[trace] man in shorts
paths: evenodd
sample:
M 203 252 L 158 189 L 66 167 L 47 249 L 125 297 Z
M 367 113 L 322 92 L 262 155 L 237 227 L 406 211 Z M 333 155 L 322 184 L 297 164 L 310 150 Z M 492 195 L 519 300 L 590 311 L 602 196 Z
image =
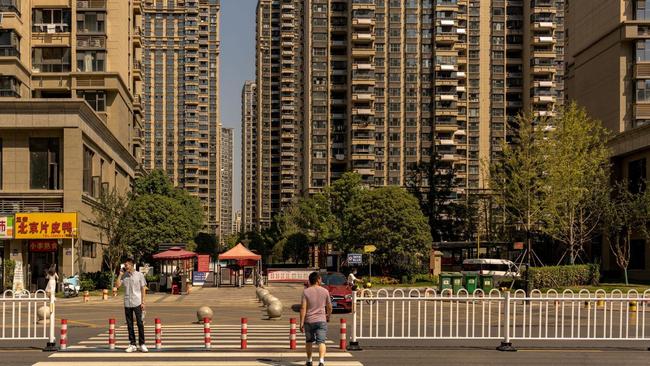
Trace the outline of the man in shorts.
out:
M 325 362 L 324 360 L 326 349 L 327 323 L 329 322 L 332 311 L 332 306 L 329 292 L 321 286 L 321 278 L 318 272 L 312 272 L 309 276 L 309 287 L 304 290 L 301 303 L 300 318 L 300 330 L 305 334 L 307 359 L 306 366 L 312 366 L 312 347 L 314 343 L 318 346 L 319 356 L 319 366 L 324 366 Z

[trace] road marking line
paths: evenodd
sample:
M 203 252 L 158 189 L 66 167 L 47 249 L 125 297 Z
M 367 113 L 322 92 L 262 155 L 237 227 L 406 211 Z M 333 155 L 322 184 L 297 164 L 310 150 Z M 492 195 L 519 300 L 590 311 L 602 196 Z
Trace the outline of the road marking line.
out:
M 161 357 L 170 358 L 177 357 L 200 358 L 241 358 L 245 357 L 254 358 L 291 358 L 304 357 L 303 353 L 287 352 L 216 352 L 212 351 L 200 352 L 153 352 L 146 353 L 135 353 L 142 358 L 154 358 Z M 95 358 L 99 357 L 106 358 L 128 358 L 133 356 L 134 354 L 128 354 L 124 352 L 89 352 L 85 353 L 79 352 L 59 352 L 51 355 L 49 358 Z M 327 358 L 343 358 L 352 357 L 352 354 L 345 352 L 333 352 L 327 354 Z
M 181 348 L 186 349 L 191 348 L 199 350 L 203 350 L 205 349 L 204 345 L 192 344 L 175 345 L 169 344 L 163 344 L 162 347 L 170 349 L 175 348 Z M 248 344 L 247 348 L 268 349 L 273 349 L 277 350 L 289 348 L 287 347 L 279 347 L 275 345 L 259 343 L 257 344 Z M 86 349 L 91 350 L 103 349 L 108 350 L 108 346 L 106 343 L 106 347 L 99 347 L 88 345 L 75 345 L 66 347 L 69 349 Z M 236 344 L 220 344 L 217 346 L 221 349 L 240 349 L 240 343 Z M 119 348 L 126 348 L 128 343 L 118 343 L 117 346 Z M 305 351 L 303 350 L 298 350 L 298 353 Z M 215 342 L 212 343 L 214 346 Z
M 177 339 L 171 340 L 163 337 L 162 342 L 169 344 L 193 344 L 191 343 L 199 344 L 203 344 L 200 339 L 187 340 L 183 339 Z M 264 340 L 260 340 L 248 338 L 249 342 L 253 342 L 261 344 L 284 344 L 289 341 L 280 339 Z M 239 344 L 241 341 L 241 339 L 232 339 L 216 338 L 212 338 L 212 343 L 235 343 Z M 78 342 L 78 344 L 105 344 L 108 342 L 105 340 L 86 340 Z M 120 339 L 116 340 L 116 344 L 127 344 L 129 343 L 128 339 Z M 335 344 L 331 340 L 326 343 L 329 344 Z M 303 341 L 297 340 L 298 343 L 306 343 Z
M 156 365 L 163 366 L 262 366 L 260 365 L 267 366 L 275 364 L 290 365 L 304 365 L 304 361 L 290 362 L 267 360 L 262 361 L 155 361 Z M 76 366 L 94 366 L 117 365 L 123 365 L 123 361 L 105 362 L 107 361 L 78 361 L 73 364 Z M 362 366 L 364 365 L 357 361 L 327 361 L 327 364 L 333 366 Z M 64 362 L 38 362 L 32 366 L 62 366 L 68 364 Z M 140 358 L 136 356 L 135 358 Z

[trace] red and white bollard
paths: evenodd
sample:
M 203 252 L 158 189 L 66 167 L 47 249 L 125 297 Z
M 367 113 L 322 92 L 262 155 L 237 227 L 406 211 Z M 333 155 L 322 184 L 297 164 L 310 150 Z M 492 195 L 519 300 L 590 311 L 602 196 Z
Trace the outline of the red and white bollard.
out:
M 160 350 L 161 348 L 161 335 L 162 331 L 161 322 L 159 318 L 155 318 L 155 349 Z
M 340 342 L 339 347 L 342 351 L 346 349 L 347 337 L 347 328 L 346 319 L 342 318 L 340 320 Z
M 61 319 L 60 338 L 60 350 L 66 350 L 67 348 L 67 320 L 65 319 Z
M 247 318 L 241 318 L 241 349 L 247 349 L 247 333 L 248 329 L 247 322 Z
M 117 297 L 118 293 L 118 291 L 117 287 L 113 287 L 112 291 L 112 295 L 113 297 Z
M 206 317 L 203 319 L 204 325 L 204 336 L 205 348 L 210 350 L 211 346 L 211 338 L 210 319 Z
M 108 291 L 107 289 L 103 289 L 102 292 L 102 300 L 108 300 Z
M 115 320 L 116 319 L 113 318 L 109 319 L 109 332 L 108 337 L 109 349 L 114 351 L 115 347 Z
M 86 291 L 85 290 L 83 299 L 84 303 L 90 302 L 89 301 L 89 291 Z
M 295 348 L 296 350 L 296 318 L 290 318 L 290 338 L 289 336 L 290 342 L 290 349 L 294 350 Z

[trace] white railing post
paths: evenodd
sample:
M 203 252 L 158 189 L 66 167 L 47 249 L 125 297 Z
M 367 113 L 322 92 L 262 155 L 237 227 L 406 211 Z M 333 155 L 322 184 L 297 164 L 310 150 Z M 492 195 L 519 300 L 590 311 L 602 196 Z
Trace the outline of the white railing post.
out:
M 56 348 L 55 337 L 55 291 L 51 291 L 50 296 L 50 304 L 49 327 L 49 337 L 48 341 L 44 350 L 50 352 L 59 350 Z
M 508 290 L 505 294 L 505 298 L 502 298 L 505 303 L 504 309 L 505 317 L 504 328 L 505 326 L 504 333 L 504 339 L 499 347 L 498 346 L 496 350 L 503 351 L 513 352 L 517 350 L 512 345 L 510 337 L 510 319 L 511 313 L 510 309 L 511 305 L 510 293 Z
M 346 350 L 353 351 L 358 351 L 362 350 L 358 342 L 356 337 L 357 329 L 357 292 L 353 289 L 352 298 L 352 311 L 353 323 L 351 340 Z

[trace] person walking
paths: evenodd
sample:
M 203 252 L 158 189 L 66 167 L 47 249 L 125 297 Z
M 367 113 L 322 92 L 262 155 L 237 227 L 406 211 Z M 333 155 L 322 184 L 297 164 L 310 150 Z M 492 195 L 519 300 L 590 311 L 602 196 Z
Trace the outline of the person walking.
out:
M 304 290 L 301 302 L 300 317 L 300 331 L 305 334 L 306 340 L 306 351 L 307 359 L 306 366 L 312 366 L 312 347 L 314 343 L 318 346 L 319 358 L 319 366 L 324 366 L 326 350 L 327 323 L 329 322 L 332 311 L 332 304 L 328 290 L 321 286 L 321 275 L 317 272 L 312 272 L 309 276 L 309 287 Z
M 125 289 L 124 294 L 124 306 L 130 344 L 125 351 L 129 353 L 137 351 L 133 320 L 134 314 L 136 319 L 138 330 L 138 342 L 141 352 L 148 352 L 145 342 L 143 319 L 143 312 L 145 308 L 146 286 L 146 280 L 143 274 L 135 270 L 134 265 L 134 260 L 129 257 L 124 264 L 116 281 L 116 287 L 120 288 L 123 284 Z
M 51 295 L 56 293 L 56 288 L 58 279 L 58 275 L 56 272 L 56 265 L 53 264 L 49 269 L 47 273 L 46 277 L 48 281 L 45 289 L 48 299 Z

